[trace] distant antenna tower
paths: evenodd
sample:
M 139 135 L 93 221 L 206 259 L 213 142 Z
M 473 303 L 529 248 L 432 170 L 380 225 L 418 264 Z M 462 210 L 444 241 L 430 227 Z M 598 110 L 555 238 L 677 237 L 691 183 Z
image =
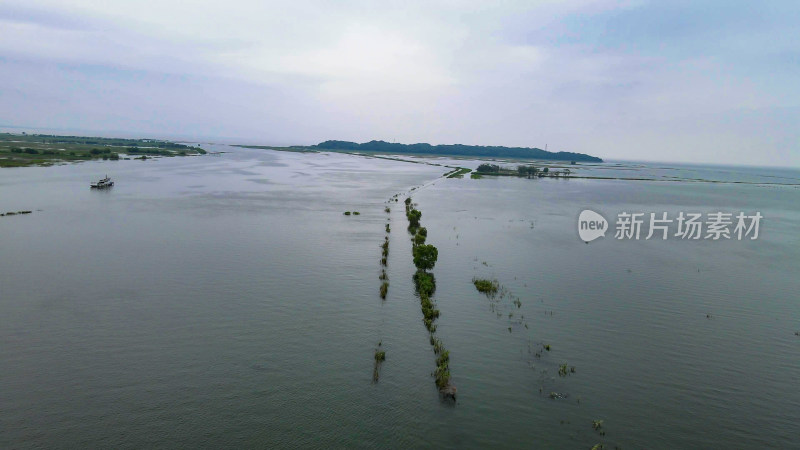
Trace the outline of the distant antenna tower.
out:
M 547 148 L 548 144 L 546 144 L 545 152 L 546 150 L 547 152 Z

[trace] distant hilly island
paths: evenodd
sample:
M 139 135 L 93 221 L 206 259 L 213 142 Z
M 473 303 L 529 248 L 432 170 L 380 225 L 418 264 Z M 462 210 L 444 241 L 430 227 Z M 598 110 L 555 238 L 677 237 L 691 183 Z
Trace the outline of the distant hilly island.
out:
M 490 157 L 501 157 L 566 161 L 597 162 L 604 162 L 601 158 L 581 153 L 567 152 L 551 152 L 538 148 L 466 145 L 459 144 L 445 145 L 433 145 L 426 143 L 407 144 L 393 143 L 377 140 L 362 143 L 334 140 L 328 140 L 319 144 L 304 148 L 313 148 L 322 150 L 343 151 L 357 151 L 403 154 L 440 155 Z

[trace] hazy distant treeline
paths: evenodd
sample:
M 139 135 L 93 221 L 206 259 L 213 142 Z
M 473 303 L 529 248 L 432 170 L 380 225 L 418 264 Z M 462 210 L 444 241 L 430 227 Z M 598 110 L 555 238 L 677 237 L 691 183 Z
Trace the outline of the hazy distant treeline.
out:
M 328 150 L 344 150 L 397 153 L 468 156 L 501 157 L 571 161 L 602 162 L 601 158 L 580 153 L 568 152 L 551 152 L 536 148 L 492 146 L 478 146 L 457 144 L 451 145 L 433 145 L 425 143 L 409 144 L 392 143 L 375 140 L 361 144 L 353 142 L 332 140 L 328 140 L 317 145 L 315 147 Z

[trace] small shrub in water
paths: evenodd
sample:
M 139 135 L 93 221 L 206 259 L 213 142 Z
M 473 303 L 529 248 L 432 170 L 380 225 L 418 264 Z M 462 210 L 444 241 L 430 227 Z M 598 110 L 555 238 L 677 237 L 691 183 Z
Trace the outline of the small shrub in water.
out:
M 568 364 L 564 363 L 559 365 L 559 372 L 558 370 L 559 376 L 563 377 L 568 375 L 570 373 L 575 373 L 577 369 L 573 366 L 568 366 Z
M 445 350 L 439 354 L 439 356 L 437 359 L 437 366 L 445 366 L 445 367 L 449 365 L 449 351 Z
M 421 297 L 424 296 L 428 297 L 432 295 L 435 291 L 435 280 L 434 275 L 418 269 L 413 278 L 417 291 Z
M 495 295 L 498 291 L 499 287 L 499 283 L 495 280 L 483 279 L 473 278 L 473 283 L 478 291 L 490 297 Z
M 433 341 L 432 343 L 435 354 L 440 354 L 444 349 L 443 345 L 440 339 L 432 337 Z
M 438 365 L 434 372 L 435 382 L 438 388 L 441 390 L 445 388 L 449 385 L 449 381 L 450 377 L 449 368 L 447 363 L 442 365 Z

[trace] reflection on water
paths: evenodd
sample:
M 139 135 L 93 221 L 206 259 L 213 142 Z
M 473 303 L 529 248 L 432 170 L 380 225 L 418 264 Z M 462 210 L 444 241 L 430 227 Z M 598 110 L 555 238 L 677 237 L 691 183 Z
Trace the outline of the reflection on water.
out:
M 46 168 L 4 169 L 0 175 L 0 211 L 35 210 L 31 215 L 0 218 L 0 361 L 1 447 L 446 446 L 589 448 L 599 442 L 626 448 L 791 448 L 800 432 L 800 353 L 798 291 L 798 190 L 795 186 L 602 180 L 437 179 L 447 168 L 344 155 L 284 153 L 217 146 L 223 156 L 87 163 Z M 579 241 L 575 224 L 578 213 L 587 207 L 611 217 L 622 211 L 761 211 L 765 218 L 757 241 Z M 430 242 L 438 247 L 436 303 L 441 312 L 437 334 L 448 345 L 452 377 L 460 396 L 455 408 L 439 401 L 431 375 L 434 362 L 411 281 L 413 267 L 402 202 L 392 208 L 388 274 L 391 286 L 385 303 L 378 298 L 380 246 L 386 221 L 385 200 L 420 185 L 414 192 Z M 609 164 L 574 169 L 614 175 L 630 170 L 658 177 L 794 182 L 797 172 L 715 168 Z M 494 303 L 474 290 L 473 276 L 495 278 L 513 294 Z M 386 352 L 379 383 L 371 384 L 374 345 L 380 341 Z M 108 172 L 117 182 L 109 191 L 90 190 L 87 183 Z M 592 420 L 603 420 L 604 436 L 592 428 Z M 454 165 L 475 167 L 481 162 L 457 160 Z M 559 377 L 561 363 L 576 371 Z M 361 216 L 342 216 L 345 210 L 360 210 Z

